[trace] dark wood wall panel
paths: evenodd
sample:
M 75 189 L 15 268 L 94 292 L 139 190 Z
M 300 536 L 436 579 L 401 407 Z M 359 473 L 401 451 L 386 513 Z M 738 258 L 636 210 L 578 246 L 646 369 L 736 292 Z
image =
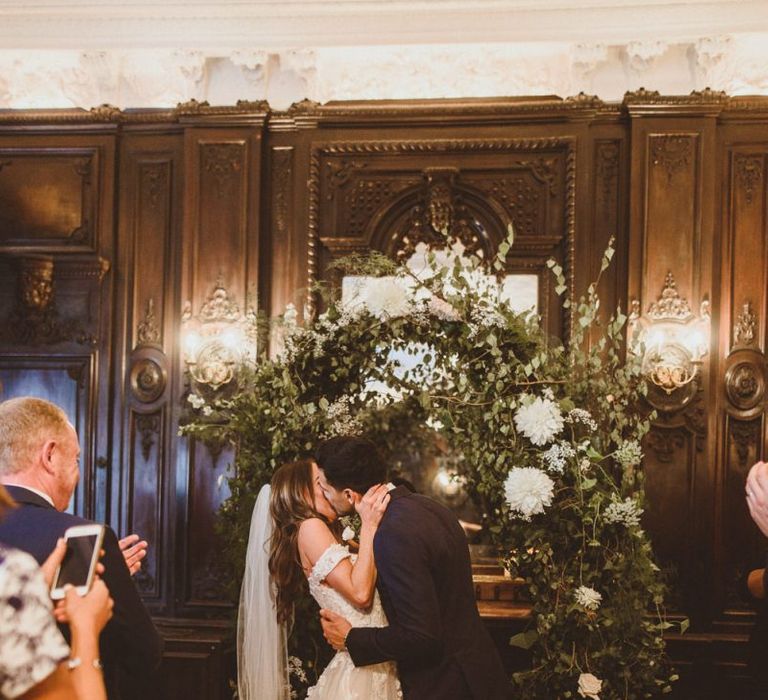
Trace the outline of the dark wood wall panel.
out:
M 544 262 L 553 256 L 564 266 L 571 296 L 579 296 L 596 276 L 607 240 L 616 235 L 616 257 L 600 281 L 601 319 L 620 306 L 646 313 L 673 272 L 678 293 L 697 314 L 705 304 L 711 313 L 711 346 L 693 391 L 681 407 L 655 393 L 649 398 L 661 411 L 645 444 L 648 505 L 645 519 L 662 562 L 672 567 L 672 610 L 691 616 L 692 633 L 670 638 L 672 654 L 684 676 L 674 696 L 710 700 L 737 696 L 744 686 L 746 637 L 754 616 L 737 597 L 736 582 L 742 569 L 762 560 L 765 544 L 746 514 L 743 480 L 751 462 L 766 455 L 765 349 L 768 338 L 768 233 L 766 188 L 768 101 L 703 92 L 680 98 L 640 90 L 614 106 L 585 95 L 569 98 L 301 104 L 274 113 L 263 103 L 215 109 L 195 102 L 167 110 L 0 114 L 0 396 L 34 393 L 61 403 L 74 419 L 83 443 L 83 478 L 74 502 L 75 511 L 107 521 L 122 535 L 135 530 L 150 541 L 149 556 L 137 584 L 169 641 L 163 691 L 167 697 L 225 698 L 232 665 L 226 654 L 227 581 L 214 528 L 233 454 L 177 437 L 192 385 L 180 342 L 189 327 L 206 323 L 200 316 L 217 288 L 241 315 L 259 309 L 276 316 L 291 302 L 302 308 L 312 283 L 331 280 L 327 264 L 346 252 L 376 249 L 397 256 L 449 229 L 490 253 L 513 223 L 517 238 L 508 258 L 510 271 L 537 274 L 545 325 L 551 333 L 567 335 L 570 318 L 562 313 Z M 52 263 L 49 304 L 35 307 L 44 288 L 26 285 L 33 255 Z M 494 622 L 500 641 L 506 628 Z

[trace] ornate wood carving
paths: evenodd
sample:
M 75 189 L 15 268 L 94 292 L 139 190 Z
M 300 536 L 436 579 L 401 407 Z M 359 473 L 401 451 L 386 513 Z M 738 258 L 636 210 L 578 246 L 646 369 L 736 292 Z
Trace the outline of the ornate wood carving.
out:
M 665 285 L 658 300 L 650 304 L 647 315 L 650 319 L 655 320 L 671 319 L 683 321 L 689 319 L 692 315 L 692 311 L 687 300 L 683 298 L 679 295 L 674 277 L 671 271 L 668 271 L 665 281 Z
M 148 300 L 144 317 L 137 327 L 137 337 L 139 345 L 155 345 L 159 343 L 160 339 L 160 331 L 154 309 L 154 300 L 151 296 Z
M 689 135 L 664 134 L 651 136 L 651 153 L 652 163 L 662 167 L 666 172 L 669 184 L 676 173 L 689 164 L 693 153 L 693 138 Z
M 168 186 L 168 165 L 165 163 L 145 163 L 141 165 L 140 180 L 146 194 L 148 203 L 155 208 L 160 201 L 161 196 L 167 192 Z
M 739 410 L 748 410 L 755 407 L 762 401 L 765 391 L 765 379 L 763 369 L 752 361 L 742 361 L 730 367 L 726 373 L 725 382 L 727 395 L 732 404 Z
M 274 148 L 272 152 L 272 217 L 277 235 L 279 240 L 285 240 L 289 230 L 289 220 L 292 197 L 293 168 L 294 148 Z
M 756 317 L 752 310 L 750 300 L 743 304 L 742 309 L 736 319 L 733 330 L 734 347 L 755 345 L 755 337 Z
M 167 384 L 167 374 L 165 369 L 158 360 L 150 357 L 142 357 L 133 364 L 130 375 L 130 385 L 134 397 L 142 403 L 151 403 L 157 400 L 163 393 Z
M 564 183 L 564 226 L 561 234 L 565 240 L 563 248 L 564 267 L 571 292 L 574 290 L 575 218 L 576 157 L 573 139 L 554 137 L 538 139 L 495 139 L 479 140 L 439 139 L 419 141 L 377 141 L 333 142 L 314 147 L 310 155 L 309 187 L 307 288 L 317 280 L 317 264 L 318 248 L 321 238 L 320 223 L 322 179 L 329 171 L 323 167 L 330 159 L 347 163 L 365 162 L 367 173 L 364 178 L 355 179 L 354 173 L 361 169 L 349 167 L 337 170 L 348 177 L 347 188 L 355 193 L 357 211 L 377 197 L 390 199 L 399 191 L 382 184 L 387 178 L 383 175 L 374 177 L 370 157 L 400 154 L 405 158 L 422 154 L 435 163 L 438 156 L 455 156 L 467 154 L 516 154 L 519 158 L 510 163 L 511 174 L 499 179 L 496 186 L 473 179 L 470 185 L 481 192 L 498 193 L 500 209 L 512 203 L 512 195 L 507 193 L 506 199 L 499 193 L 508 190 L 508 184 L 500 181 L 506 179 L 520 188 L 521 181 L 515 170 L 528 171 L 535 180 L 546 184 L 550 195 L 556 194 L 561 176 Z M 511 217 L 519 237 L 529 236 L 533 239 L 539 232 L 532 223 L 533 216 L 529 209 L 526 216 L 518 217 L 515 207 L 511 207 L 515 213 Z M 560 152 L 561 171 L 554 168 L 553 152 Z M 517 201 L 530 208 L 530 198 L 516 196 Z M 361 216 L 351 217 L 356 229 L 362 228 Z M 570 333 L 571 309 L 565 319 L 566 333 Z M 449 210 L 435 204 L 434 212 Z M 375 181 L 375 186 L 368 184 Z
M 154 446 L 156 437 L 159 437 L 160 431 L 160 412 L 145 414 L 140 414 L 136 416 L 136 427 L 140 437 L 143 460 L 148 462 L 152 448 Z
M 620 150 L 618 142 L 608 141 L 597 144 L 597 158 L 596 173 L 598 184 L 598 202 L 606 211 L 615 206 L 618 189 L 618 171 Z
M 670 463 L 675 453 L 683 448 L 685 444 L 685 429 L 680 427 L 671 429 L 666 428 L 654 427 L 647 436 L 646 441 L 646 445 L 655 455 L 657 460 L 661 463 Z
M 752 448 L 756 450 L 760 434 L 761 419 L 757 419 L 746 421 L 733 418 L 729 419 L 730 435 L 734 444 L 740 467 L 745 468 Z
M 49 253 L 53 247 L 63 250 L 97 252 L 96 230 L 99 160 L 98 148 L 35 148 L 0 148 L 0 161 L 4 165 L 0 170 L 0 245 L 9 248 L 21 248 Z
M 70 342 L 91 346 L 96 345 L 97 337 L 85 328 L 78 319 L 62 318 L 59 314 L 55 300 L 54 259 L 49 256 L 20 257 L 17 262 L 19 283 L 16 308 L 8 315 L 0 331 L 0 338 L 15 344 L 38 346 Z M 88 277 L 88 270 L 80 270 L 79 274 Z M 98 267 L 100 278 L 102 267 Z
M 238 143 L 230 144 L 204 144 L 202 161 L 204 171 L 212 175 L 216 184 L 217 193 L 220 198 L 224 197 L 232 183 L 236 182 L 239 175 L 243 168 L 244 149 L 242 144 Z
M 763 161 L 764 159 L 762 155 L 738 155 L 735 160 L 736 168 L 736 178 L 739 186 L 744 193 L 747 204 L 752 204 L 755 192 L 762 190 L 763 170 Z

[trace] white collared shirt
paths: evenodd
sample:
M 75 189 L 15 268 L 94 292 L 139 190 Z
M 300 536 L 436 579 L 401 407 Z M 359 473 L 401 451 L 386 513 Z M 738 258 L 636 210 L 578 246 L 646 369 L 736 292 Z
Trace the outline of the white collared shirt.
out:
M 35 488 L 28 485 L 18 484 L 8 482 L 3 484 L 5 486 L 11 486 L 28 490 L 34 493 L 42 498 L 52 506 L 55 507 L 52 498 L 43 492 Z

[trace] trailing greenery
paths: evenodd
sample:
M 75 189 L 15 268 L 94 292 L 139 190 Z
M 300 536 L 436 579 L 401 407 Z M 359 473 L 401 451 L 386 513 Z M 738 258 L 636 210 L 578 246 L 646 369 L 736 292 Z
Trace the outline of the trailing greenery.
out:
M 623 359 L 622 338 L 626 317 L 620 311 L 600 327 L 595 282 L 573 311 L 574 329 L 568 346 L 543 336 L 535 313 L 515 313 L 504 299 L 497 275 L 503 270 L 511 240 L 503 243 L 491 267 L 476 257 L 444 254 L 441 265 L 430 253 L 423 271 L 399 267 L 381 256 L 346 260 L 346 272 L 379 276 L 372 290 L 346 305 L 327 297 L 323 315 L 300 328 L 291 309 L 281 321 L 284 350 L 241 373 L 240 389 L 229 398 L 207 403 L 193 395 L 196 408 L 184 433 L 205 440 L 227 441 L 237 449 L 229 496 L 220 513 L 220 528 L 236 586 L 241 578 L 251 512 L 258 491 L 280 464 L 311 453 L 321 438 L 345 433 L 366 434 L 380 445 L 394 467 L 401 454 L 416 449 L 438 430 L 458 457 L 458 475 L 482 515 L 484 532 L 511 573 L 522 578 L 532 605 L 531 628 L 511 641 L 531 649 L 533 668 L 513 678 L 525 698 L 644 698 L 669 690 L 672 678 L 663 653 L 663 585 L 639 518 L 644 503 L 640 443 L 651 419 L 641 409 L 645 385 L 636 361 Z M 308 599 L 300 604 L 291 638 L 291 652 L 302 659 L 311 685 L 329 656 L 318 630 L 314 606 Z M 559 294 L 566 290 L 561 268 L 551 263 Z M 410 353 L 415 360 L 405 366 L 392 351 Z M 597 327 L 599 342 L 588 344 L 587 335 Z M 294 675 L 295 690 L 302 693 L 305 685 Z M 601 269 L 606 268 L 614 251 L 608 249 Z

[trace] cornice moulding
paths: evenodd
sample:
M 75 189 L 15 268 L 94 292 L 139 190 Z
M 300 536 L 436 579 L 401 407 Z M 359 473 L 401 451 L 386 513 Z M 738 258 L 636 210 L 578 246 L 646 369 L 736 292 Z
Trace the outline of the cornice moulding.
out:
M 606 0 L 581 3 L 576 0 L 475 0 L 471 3 L 454 0 L 391 0 L 387 3 L 370 0 L 309 0 L 274 2 L 217 2 L 194 0 L 183 2 L 134 2 L 69 3 L 59 0 L 40 2 L 10 2 L 0 2 L 0 45 L 7 49 L 173 48 L 242 49 L 308 46 L 328 46 L 438 43 L 561 41 L 609 41 L 613 43 L 643 40 L 681 40 L 716 34 L 750 32 L 768 26 L 768 4 L 762 0 L 679 0 L 675 2 L 624 0 Z

